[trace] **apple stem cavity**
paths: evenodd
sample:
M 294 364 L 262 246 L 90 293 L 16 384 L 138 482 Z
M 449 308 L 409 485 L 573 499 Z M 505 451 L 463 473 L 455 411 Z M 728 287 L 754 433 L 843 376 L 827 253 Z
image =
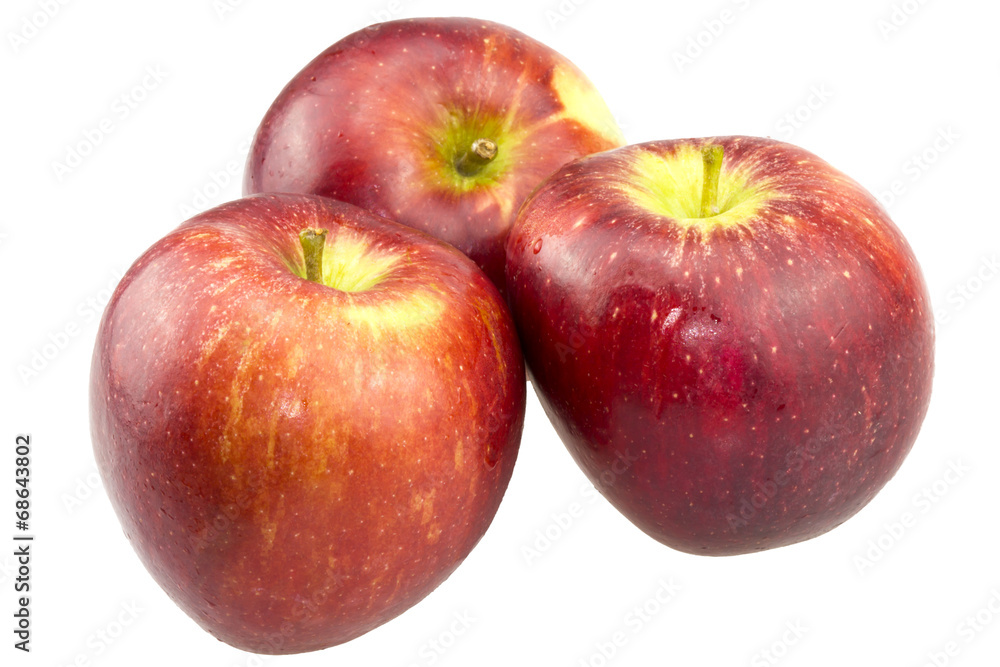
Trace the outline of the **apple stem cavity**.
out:
M 702 154 L 704 169 L 702 197 L 700 215 L 704 218 L 715 216 L 721 212 L 718 203 L 719 182 L 724 153 L 723 145 L 713 144 L 702 147 Z
M 305 261 L 306 273 L 306 279 L 315 282 L 322 283 L 322 260 L 328 230 L 319 228 L 306 228 L 300 232 L 299 236 Z
M 482 169 L 486 165 L 496 157 L 498 150 L 498 145 L 490 139 L 481 138 L 476 140 L 471 144 L 470 149 L 466 151 L 456 159 L 455 166 L 458 172 L 464 176 L 469 177 L 477 175 Z

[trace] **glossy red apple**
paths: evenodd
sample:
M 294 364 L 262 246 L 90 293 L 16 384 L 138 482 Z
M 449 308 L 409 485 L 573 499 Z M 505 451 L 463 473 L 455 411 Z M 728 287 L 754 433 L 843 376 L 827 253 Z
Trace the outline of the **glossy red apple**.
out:
M 580 159 L 556 172 L 526 203 L 509 237 L 507 268 L 509 298 L 539 398 L 573 457 L 608 500 L 647 534 L 677 549 L 697 554 L 737 554 L 786 545 L 822 534 L 857 513 L 896 472 L 914 442 L 928 406 L 933 366 L 933 321 L 927 292 L 912 250 L 877 201 L 857 183 L 805 150 L 765 138 L 724 137 L 655 142 L 627 147 Z
M 149 249 L 127 272 L 111 299 L 100 326 L 91 373 L 92 436 L 99 470 L 126 535 L 149 572 L 185 612 L 216 637 L 243 650 L 278 654 L 319 649 L 350 640 L 400 614 L 438 586 L 470 552 L 492 520 L 512 473 L 523 422 L 525 398 L 524 366 L 511 319 L 495 287 L 472 262 L 445 243 L 342 202 L 301 195 L 260 195 L 220 206 L 189 220 Z M 306 231 L 315 228 L 328 230 L 327 237 Z
M 507 26 L 471 18 L 429 18 L 394 21 L 371 26 L 348 36 L 319 55 L 288 83 L 266 114 L 254 138 L 245 175 L 244 192 L 294 192 L 318 194 L 349 202 L 444 239 L 471 257 L 502 290 L 505 239 L 521 202 L 545 177 L 573 158 L 622 145 L 623 139 L 612 115 L 591 82 L 567 59 L 546 46 Z

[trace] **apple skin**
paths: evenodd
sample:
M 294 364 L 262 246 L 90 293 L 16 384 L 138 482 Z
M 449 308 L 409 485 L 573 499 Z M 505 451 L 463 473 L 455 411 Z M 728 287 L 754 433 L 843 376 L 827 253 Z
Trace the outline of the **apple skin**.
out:
M 347 201 L 447 241 L 470 256 L 503 291 L 505 240 L 520 204 L 543 179 L 573 158 L 623 145 L 622 133 L 594 86 L 578 68 L 554 50 L 507 26 L 470 18 L 404 19 L 370 26 L 344 38 L 313 60 L 287 84 L 265 115 L 252 144 L 245 173 L 244 193 L 271 192 L 311 193 Z M 456 171 L 455 162 L 476 138 L 490 138 L 499 146 L 496 158 L 475 177 L 464 177 Z
M 508 294 L 536 393 L 567 448 L 597 489 L 622 513 L 650 536 L 676 549 L 695 554 L 732 555 L 779 547 L 821 535 L 856 514 L 892 477 L 911 448 L 928 407 L 933 371 L 933 319 L 927 291 L 912 251 L 883 208 L 861 186 L 805 150 L 769 138 L 725 137 L 653 142 L 610 151 L 570 163 L 545 182 L 524 205 L 509 238 L 507 266 Z M 708 143 L 722 144 L 725 153 L 719 198 L 753 195 L 716 219 L 664 214 L 678 202 L 664 202 L 671 188 L 694 204 L 703 182 L 698 150 Z
M 470 260 L 440 241 L 347 204 L 303 195 L 260 195 L 229 203 L 194 217 L 151 247 L 125 274 L 101 320 L 91 373 L 91 420 L 94 449 L 100 473 L 126 535 L 149 572 L 174 601 L 207 631 L 233 646 L 258 653 L 285 654 L 321 649 L 355 638 L 405 611 L 443 582 L 480 540 L 497 510 L 512 473 L 523 425 L 526 388 L 523 363 L 512 321 L 495 287 Z M 382 274 L 377 286 L 346 292 L 302 278 L 303 254 L 297 234 L 306 226 L 328 228 L 327 266 L 340 254 L 346 259 L 332 268 L 347 275 Z

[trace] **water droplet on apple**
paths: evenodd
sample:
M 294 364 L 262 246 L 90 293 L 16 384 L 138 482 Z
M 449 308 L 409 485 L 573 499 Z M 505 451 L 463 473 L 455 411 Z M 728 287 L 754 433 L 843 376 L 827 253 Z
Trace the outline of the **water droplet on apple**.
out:
M 542 238 L 538 238 L 533 245 L 532 248 L 534 254 L 538 254 L 542 247 L 543 242 Z
M 499 460 L 501 452 L 500 442 L 491 439 L 487 444 L 484 460 L 488 470 L 492 470 L 497 464 Z

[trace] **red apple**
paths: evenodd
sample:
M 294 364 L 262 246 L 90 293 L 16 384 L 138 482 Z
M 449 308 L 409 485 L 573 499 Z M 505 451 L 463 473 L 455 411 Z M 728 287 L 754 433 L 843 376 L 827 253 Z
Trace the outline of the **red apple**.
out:
M 591 82 L 567 59 L 546 46 L 507 26 L 470 18 L 429 18 L 395 21 L 374 25 L 348 36 L 319 55 L 288 83 L 266 114 L 253 141 L 245 175 L 244 192 L 294 192 L 318 194 L 350 202 L 443 239 L 466 253 L 503 289 L 505 239 L 522 201 L 545 177 L 573 158 L 622 145 L 623 139 L 612 115 Z
M 509 298 L 538 396 L 570 452 L 599 490 L 630 520 L 658 541 L 690 553 L 720 555 L 753 552 L 820 536 L 861 510 L 897 470 L 914 442 L 928 406 L 933 366 L 933 320 L 926 288 L 913 253 L 882 207 L 861 186 L 804 149 L 767 139 L 744 136 L 655 142 L 627 147 L 580 159 L 551 176 L 525 204 L 509 238 L 507 268 Z
M 348 204 L 302 195 L 260 195 L 220 206 L 190 220 L 151 247 L 127 272 L 111 299 L 100 325 L 91 374 L 92 435 L 99 470 L 125 532 L 148 571 L 185 612 L 216 637 L 241 649 L 263 653 L 293 653 L 319 649 L 350 640 L 402 613 L 438 586 L 470 552 L 492 520 L 512 473 L 524 418 L 525 374 L 512 321 L 495 287 L 470 260 L 442 242 Z M 304 234 L 304 228 L 326 228 L 329 237 Z

